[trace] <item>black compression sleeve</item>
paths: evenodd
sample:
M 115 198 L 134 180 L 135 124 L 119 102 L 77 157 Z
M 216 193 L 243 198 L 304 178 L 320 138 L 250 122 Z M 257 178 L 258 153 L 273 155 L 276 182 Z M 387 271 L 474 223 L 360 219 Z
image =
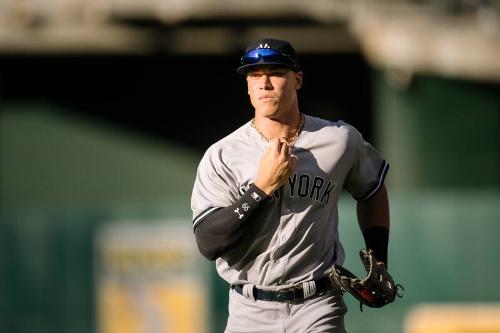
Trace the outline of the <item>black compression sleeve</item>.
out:
M 214 260 L 232 248 L 242 236 L 245 229 L 252 221 L 252 216 L 256 216 L 255 212 L 262 204 L 266 200 L 268 196 L 256 186 L 252 184 L 246 193 L 240 199 L 230 206 L 216 210 L 199 221 L 195 227 L 195 234 L 198 247 L 202 255 L 210 260 Z
M 381 226 L 373 226 L 363 231 L 363 234 L 366 246 L 368 249 L 372 249 L 375 257 L 379 260 L 383 262 L 387 265 L 388 247 L 389 229 L 385 227 Z

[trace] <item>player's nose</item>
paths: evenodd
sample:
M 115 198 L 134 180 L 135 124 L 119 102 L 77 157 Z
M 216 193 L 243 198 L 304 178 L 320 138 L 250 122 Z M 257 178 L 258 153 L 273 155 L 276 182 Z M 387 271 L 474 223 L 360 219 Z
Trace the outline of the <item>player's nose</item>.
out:
M 273 88 L 270 78 L 270 76 L 265 74 L 261 76 L 259 82 L 259 87 L 260 89 L 264 89 L 268 90 Z

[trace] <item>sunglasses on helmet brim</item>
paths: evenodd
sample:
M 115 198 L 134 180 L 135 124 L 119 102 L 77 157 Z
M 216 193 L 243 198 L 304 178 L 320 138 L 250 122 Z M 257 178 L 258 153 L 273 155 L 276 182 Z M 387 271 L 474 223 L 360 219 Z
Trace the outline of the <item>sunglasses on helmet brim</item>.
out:
M 241 59 L 241 64 L 244 65 L 262 63 L 282 63 L 290 66 L 295 69 L 297 66 L 295 62 L 289 55 L 285 54 L 273 49 L 267 48 L 263 48 L 261 49 L 253 49 L 248 51 Z

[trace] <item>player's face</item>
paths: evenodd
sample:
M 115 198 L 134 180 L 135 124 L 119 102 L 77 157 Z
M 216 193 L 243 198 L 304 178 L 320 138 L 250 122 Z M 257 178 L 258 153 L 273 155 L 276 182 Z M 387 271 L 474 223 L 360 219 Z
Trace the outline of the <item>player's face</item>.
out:
M 248 93 L 252 104 L 257 112 L 263 116 L 278 116 L 293 108 L 297 101 L 297 90 L 300 88 L 302 80 L 302 72 L 294 72 L 286 67 L 276 66 L 259 66 L 248 71 L 247 76 Z

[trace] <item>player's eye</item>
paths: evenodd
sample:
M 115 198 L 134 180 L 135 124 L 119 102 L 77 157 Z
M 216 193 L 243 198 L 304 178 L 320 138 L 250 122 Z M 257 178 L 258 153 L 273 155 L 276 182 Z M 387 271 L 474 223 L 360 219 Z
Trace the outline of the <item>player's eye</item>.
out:
M 274 71 L 270 73 L 270 76 L 273 76 L 282 77 L 286 75 L 286 72 L 284 71 Z
M 248 76 L 251 78 L 258 78 L 262 76 L 262 73 L 254 72 L 253 73 L 249 73 Z

